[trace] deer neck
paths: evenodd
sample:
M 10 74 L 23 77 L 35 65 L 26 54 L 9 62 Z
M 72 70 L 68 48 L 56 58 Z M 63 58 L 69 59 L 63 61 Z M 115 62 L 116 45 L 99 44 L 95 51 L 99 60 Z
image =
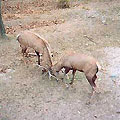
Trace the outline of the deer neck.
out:
M 46 68 L 47 66 L 47 69 L 50 69 L 52 66 L 52 61 L 48 50 L 47 47 L 45 47 L 42 58 L 43 60 L 42 59 L 43 63 L 43 64 Z

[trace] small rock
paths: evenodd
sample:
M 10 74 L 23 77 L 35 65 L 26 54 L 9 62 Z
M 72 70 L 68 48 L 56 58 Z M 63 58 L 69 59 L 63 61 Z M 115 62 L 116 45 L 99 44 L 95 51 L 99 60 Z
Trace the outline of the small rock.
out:
M 106 19 L 103 15 L 101 19 L 103 24 L 106 25 L 108 25 L 106 23 Z
M 80 114 L 80 111 L 77 112 Z
M 120 111 L 118 111 L 115 113 L 120 114 Z
M 14 70 L 12 69 L 6 69 L 6 71 L 7 73 L 12 72 L 14 72 Z
M 27 84 L 22 84 L 25 86 L 27 86 Z
M 13 78 L 11 77 L 13 76 L 9 76 L 9 79 Z
M 115 75 L 111 75 L 110 78 L 114 79 L 118 76 Z
M 94 115 L 95 118 L 98 118 L 96 117 L 98 116 Z

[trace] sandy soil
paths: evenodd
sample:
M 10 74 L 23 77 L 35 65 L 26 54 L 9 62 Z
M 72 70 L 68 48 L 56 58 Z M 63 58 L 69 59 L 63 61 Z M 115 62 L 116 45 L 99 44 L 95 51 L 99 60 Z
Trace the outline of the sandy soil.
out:
M 42 14 L 28 14 L 12 13 L 13 15 L 20 16 L 16 19 L 7 19 L 4 13 L 4 23 L 6 27 L 10 40 L 5 41 L 1 41 L 0 48 L 0 70 L 3 69 L 0 73 L 0 120 L 96 120 L 120 120 L 120 76 L 119 78 L 120 70 L 120 58 L 119 56 L 120 50 L 119 46 L 120 42 L 120 1 L 117 0 L 108 1 L 94 2 L 83 3 L 78 6 L 67 9 L 63 9 L 47 11 Z M 106 71 L 106 73 L 100 71 L 98 74 L 98 78 L 96 81 L 97 86 L 101 92 L 100 94 L 95 94 L 90 104 L 87 104 L 90 99 L 91 88 L 83 73 L 77 72 L 74 83 L 74 87 L 67 89 L 65 85 L 62 81 L 56 82 L 56 79 L 49 80 L 47 76 L 42 76 L 40 68 L 36 66 L 37 62 L 36 63 L 37 57 L 30 59 L 34 62 L 25 65 L 22 60 L 21 50 L 18 43 L 14 37 L 21 31 L 26 29 L 29 29 L 39 34 L 49 42 L 51 46 L 54 51 L 54 57 L 53 61 L 55 62 L 62 56 L 65 51 L 70 50 L 74 50 L 78 52 L 82 52 L 86 54 L 91 55 L 98 59 L 100 63 Z M 71 77 L 71 74 L 68 75 Z

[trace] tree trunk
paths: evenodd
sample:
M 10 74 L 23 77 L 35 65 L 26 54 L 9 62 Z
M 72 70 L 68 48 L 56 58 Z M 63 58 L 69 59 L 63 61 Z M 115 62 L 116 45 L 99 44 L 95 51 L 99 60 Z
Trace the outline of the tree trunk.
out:
M 6 38 L 5 30 L 4 25 L 2 20 L 1 9 L 1 0 L 0 1 L 0 37 L 5 38 Z

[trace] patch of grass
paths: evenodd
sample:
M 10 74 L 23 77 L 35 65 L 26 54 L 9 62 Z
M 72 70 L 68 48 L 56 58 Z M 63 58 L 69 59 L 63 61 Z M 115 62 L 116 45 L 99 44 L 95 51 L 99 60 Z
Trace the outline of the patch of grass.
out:
M 69 8 L 70 6 L 70 0 L 58 0 L 57 5 L 58 8 L 64 8 L 62 9 L 66 8 Z
M 85 77 L 83 73 L 80 74 L 80 72 L 76 72 L 74 80 L 79 81 L 83 81 L 81 80 L 86 78 Z M 72 79 L 72 74 L 68 74 L 69 77 L 68 78 L 66 77 L 64 78 L 64 82 L 68 84 L 69 83 L 71 83 Z

